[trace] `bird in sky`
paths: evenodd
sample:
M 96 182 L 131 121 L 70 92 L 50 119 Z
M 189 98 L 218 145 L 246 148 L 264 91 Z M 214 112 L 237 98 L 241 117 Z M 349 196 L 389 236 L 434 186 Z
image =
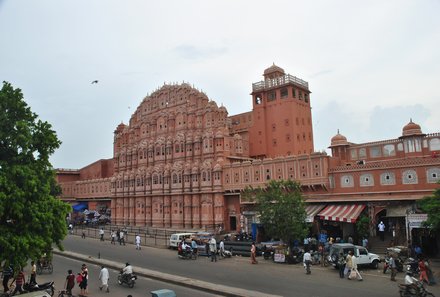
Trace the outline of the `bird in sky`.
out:
M 97 84 L 98 82 L 98 80 L 95 80 L 90 83 L 92 84 Z

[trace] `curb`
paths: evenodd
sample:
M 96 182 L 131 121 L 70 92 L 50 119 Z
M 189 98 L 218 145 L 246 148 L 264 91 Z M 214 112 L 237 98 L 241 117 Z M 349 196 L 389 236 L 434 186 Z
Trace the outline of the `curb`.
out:
M 238 297 L 282 297 L 278 295 L 273 295 L 256 291 L 247 290 L 239 288 L 216 284 L 190 278 L 173 275 L 139 267 L 133 266 L 134 270 L 136 271 L 136 275 L 146 277 L 152 279 L 190 288 L 206 292 L 223 296 Z M 119 271 L 124 266 L 123 263 L 116 262 L 104 259 L 100 259 L 68 251 L 61 251 L 55 248 L 52 253 L 65 257 L 86 262 L 91 264 L 102 265 Z

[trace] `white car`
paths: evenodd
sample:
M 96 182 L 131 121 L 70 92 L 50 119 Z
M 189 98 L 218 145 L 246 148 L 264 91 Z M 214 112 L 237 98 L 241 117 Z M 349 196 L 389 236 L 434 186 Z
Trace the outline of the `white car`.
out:
M 380 262 L 380 258 L 377 254 L 369 253 L 367 249 L 361 246 L 354 245 L 349 243 L 336 243 L 331 246 L 328 258 L 328 260 L 333 266 L 338 267 L 338 259 L 341 252 L 343 253 L 344 257 L 347 257 L 348 251 L 352 251 L 354 256 L 356 256 L 356 261 L 357 265 L 364 266 L 369 266 L 375 269 L 377 269 Z

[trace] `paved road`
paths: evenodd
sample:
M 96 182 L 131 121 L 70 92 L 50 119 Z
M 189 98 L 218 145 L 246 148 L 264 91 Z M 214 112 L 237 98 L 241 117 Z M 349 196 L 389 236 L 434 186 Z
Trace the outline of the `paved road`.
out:
M 76 236 L 68 236 L 64 242 L 65 249 L 94 257 L 99 257 L 123 263 L 129 260 L 133 265 L 172 274 L 178 275 L 218 284 L 262 292 L 268 294 L 275 294 L 285 296 L 341 296 L 398 296 L 397 284 L 389 280 L 389 275 L 383 275 L 380 270 L 366 270 L 362 271 L 364 282 L 350 281 L 343 279 L 339 279 L 338 274 L 334 269 L 329 268 L 313 267 L 311 275 L 305 275 L 304 270 L 301 265 L 288 265 L 276 264 L 270 261 L 260 260 L 259 265 L 251 265 L 248 258 L 237 257 L 221 260 L 216 263 L 212 263 L 205 258 L 200 258 L 196 260 L 178 260 L 175 251 L 153 248 L 144 248 L 140 251 L 135 250 L 134 245 L 120 246 L 88 238 L 82 239 Z M 429 287 L 435 294 L 440 295 L 439 287 Z M 194 296 L 206 296 L 203 291 Z M 403 275 L 399 274 L 397 280 L 402 281 Z
M 88 264 L 89 274 L 89 296 L 116 297 L 114 296 L 124 297 L 130 294 L 134 297 L 151 296 L 150 291 L 162 289 L 171 289 L 180 297 L 187 297 L 202 296 L 213 297 L 219 295 L 209 294 L 200 291 L 189 288 L 174 285 L 146 278 L 139 277 L 134 288 L 129 288 L 125 285 L 121 286 L 117 284 L 117 275 L 119 271 L 109 269 L 110 275 L 110 281 L 109 283 L 110 293 L 106 293 L 99 290 L 100 281 L 98 280 L 101 267 L 97 265 L 92 265 Z M 37 276 L 37 282 L 55 281 L 56 292 L 54 297 L 58 296 L 58 291 L 61 290 L 64 284 L 68 269 L 72 269 L 76 275 L 80 270 L 82 262 L 68 258 L 55 255 L 54 258 L 54 271 L 52 274 L 44 273 Z M 76 283 L 73 293 L 76 297 L 80 291 Z

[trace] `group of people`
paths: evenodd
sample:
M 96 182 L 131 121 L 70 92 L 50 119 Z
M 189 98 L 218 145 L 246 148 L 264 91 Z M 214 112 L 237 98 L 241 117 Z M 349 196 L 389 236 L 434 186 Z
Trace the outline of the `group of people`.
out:
M 14 295 L 19 292 L 23 294 L 24 290 L 23 287 L 25 283 L 25 274 L 22 268 L 20 268 L 17 274 L 14 279 L 14 268 L 10 265 L 5 265 L 3 268 L 3 279 L 2 281 L 4 293 L 10 292 L 10 285 L 15 283 L 15 287 L 13 291 L 12 291 L 10 295 Z M 36 266 L 35 261 L 31 261 L 31 270 L 29 284 L 33 285 L 37 284 L 36 279 Z M 11 284 L 10 282 L 11 278 L 12 280 Z
M 80 272 L 75 276 L 72 270 L 68 270 L 68 274 L 65 281 L 64 287 L 67 295 L 72 296 L 72 291 L 75 286 L 75 283 L 77 283 L 79 288 L 80 288 L 80 292 L 79 296 L 82 297 L 88 296 L 88 284 L 89 274 L 88 269 L 86 264 L 82 264 Z M 109 281 L 110 277 L 108 269 L 102 264 L 99 276 L 100 283 L 99 287 L 100 291 L 105 291 L 103 292 L 110 293 L 109 286 Z M 132 274 L 133 272 L 132 266 L 128 263 L 125 264 L 127 265 L 123 268 L 122 272 L 125 277 Z
M 339 269 L 339 274 L 340 278 L 345 278 L 351 280 L 357 279 L 358 281 L 362 281 L 363 279 L 360 273 L 357 268 L 358 267 L 356 257 L 352 251 L 348 251 L 348 253 L 345 257 L 342 251 L 338 256 L 338 260 L 337 264 Z M 307 249 L 303 256 L 303 264 L 307 274 L 311 274 L 312 257 L 310 251 Z
M 217 261 L 217 254 L 224 259 L 225 255 L 225 251 L 224 240 L 220 240 L 219 244 L 217 249 L 217 241 L 213 235 L 209 240 L 207 240 L 205 244 L 205 248 L 209 258 L 210 258 L 212 263 Z M 189 253 L 195 254 L 197 258 L 198 252 L 198 247 L 199 245 L 194 237 L 189 245 L 184 238 L 178 245 L 178 254 Z

